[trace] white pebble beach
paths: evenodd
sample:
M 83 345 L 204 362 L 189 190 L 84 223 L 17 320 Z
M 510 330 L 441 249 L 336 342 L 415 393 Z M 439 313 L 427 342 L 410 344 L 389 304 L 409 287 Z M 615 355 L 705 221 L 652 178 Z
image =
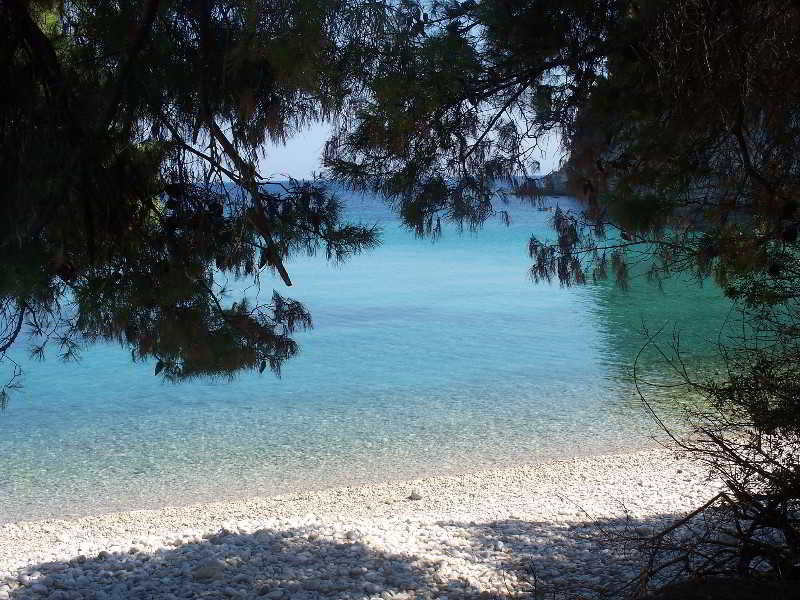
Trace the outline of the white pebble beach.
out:
M 663 449 L 550 461 L 496 470 L 278 496 L 65 519 L 0 524 L 0 600 L 104 600 L 131 598 L 170 600 L 178 598 L 266 598 L 276 600 L 441 598 L 455 600 L 530 592 L 533 572 L 541 589 L 568 590 L 571 597 L 599 597 L 619 583 L 637 575 L 641 557 L 609 542 L 600 532 L 630 527 L 646 532 L 699 506 L 715 494 L 719 484 L 707 479 L 704 469 Z

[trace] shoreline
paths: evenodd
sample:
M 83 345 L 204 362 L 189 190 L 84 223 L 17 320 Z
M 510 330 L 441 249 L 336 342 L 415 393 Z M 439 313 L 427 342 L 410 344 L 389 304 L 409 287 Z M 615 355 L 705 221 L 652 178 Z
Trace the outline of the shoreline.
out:
M 59 505 L 49 500 L 45 509 L 39 507 L 20 511 L 18 507 L 10 509 L 2 504 L 3 498 L 0 494 L 0 526 L 37 521 L 73 521 L 77 519 L 124 513 L 186 507 L 199 504 L 217 504 L 329 491 L 334 489 L 357 488 L 396 482 L 423 480 L 438 477 L 459 477 L 473 474 L 596 456 L 629 454 L 647 450 L 663 448 L 650 435 L 634 435 L 627 445 L 611 444 L 584 447 L 572 452 L 523 452 L 498 459 L 480 458 L 470 464 L 437 463 L 433 466 L 408 465 L 399 470 L 392 465 L 382 464 L 370 475 L 344 475 L 335 471 L 321 478 L 319 469 L 312 470 L 301 479 L 293 474 L 281 481 L 249 479 L 253 475 L 247 474 L 246 484 L 238 488 L 226 488 L 216 483 L 202 486 L 198 489 L 182 490 L 168 498 L 162 492 L 110 500 L 106 497 L 96 502 L 97 495 L 68 501 Z M 56 515 L 51 505 L 60 507 Z M 7 514 L 1 514 L 4 507 Z M 147 487 L 147 482 L 140 483 Z
M 99 588 L 99 600 L 110 590 L 122 590 L 111 566 L 127 573 L 148 572 L 157 556 L 166 575 L 158 578 L 178 587 L 210 583 L 195 575 L 202 561 L 217 560 L 213 585 L 225 585 L 233 598 L 272 594 L 269 600 L 310 600 L 317 597 L 350 598 L 357 587 L 359 595 L 398 596 L 429 586 L 430 598 L 446 595 L 439 587 L 462 581 L 455 597 L 496 591 L 506 573 L 500 566 L 511 557 L 527 557 L 550 566 L 542 571 L 554 584 L 563 582 L 557 568 L 570 566 L 570 581 L 591 595 L 615 576 L 636 571 L 633 556 L 611 560 L 601 540 L 586 535 L 588 525 L 600 521 L 616 527 L 620 518 L 633 519 L 648 528 L 695 508 L 714 494 L 718 484 L 706 480 L 704 469 L 661 448 L 628 453 L 584 456 L 468 473 L 257 498 L 107 514 L 65 520 L 53 519 L 0 524 L 0 597 L 19 598 L 56 590 L 69 591 L 72 580 Z M 349 574 L 346 585 L 326 571 L 328 565 L 356 558 L 352 570 L 390 560 L 414 571 L 416 581 L 392 584 L 393 579 L 380 570 L 367 583 Z M 260 579 L 258 568 L 277 560 L 291 565 Z M 232 562 L 231 548 L 252 559 Z M 82 573 L 59 583 L 63 571 Z

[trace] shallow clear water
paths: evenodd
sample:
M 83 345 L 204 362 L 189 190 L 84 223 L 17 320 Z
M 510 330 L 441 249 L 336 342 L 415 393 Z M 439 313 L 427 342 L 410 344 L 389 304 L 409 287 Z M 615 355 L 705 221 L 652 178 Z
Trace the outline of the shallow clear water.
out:
M 319 257 L 296 260 L 288 266 L 295 287 L 267 281 L 262 294 L 270 296 L 272 287 L 309 305 L 316 328 L 299 336 L 303 353 L 285 365 L 283 379 L 249 373 L 233 382 L 165 384 L 153 375 L 153 364 L 131 364 L 128 351 L 115 346 L 91 346 L 78 364 L 28 362 L 22 349 L 13 356 L 25 365 L 24 386 L 0 418 L 0 521 L 63 516 L 248 496 L 503 465 L 549 457 L 618 450 L 644 445 L 651 427 L 628 376 L 633 359 L 644 342 L 640 326 L 680 325 L 688 361 L 705 366 L 714 353 L 713 342 L 729 311 L 717 288 L 672 281 L 663 291 L 637 280 L 627 294 L 607 283 L 563 290 L 557 285 L 533 285 L 528 277 L 527 241 L 531 234 L 548 237 L 550 212 L 512 205 L 512 226 L 491 222 L 478 235 L 447 230 L 438 243 L 413 238 L 378 199 L 355 197 L 348 204 L 353 220 L 384 225 L 383 247 L 335 268 Z M 652 352 L 642 358 L 643 371 L 657 380 L 666 370 Z

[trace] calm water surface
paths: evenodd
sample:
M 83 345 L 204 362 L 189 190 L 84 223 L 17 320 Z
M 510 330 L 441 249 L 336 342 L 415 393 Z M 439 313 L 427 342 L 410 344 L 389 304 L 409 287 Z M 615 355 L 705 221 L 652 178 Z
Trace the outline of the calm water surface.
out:
M 80 363 L 65 365 L 52 358 L 41 364 L 27 361 L 22 347 L 14 355 L 25 367 L 24 387 L 0 416 L 0 521 L 83 514 L 257 495 L 495 466 L 552 457 L 617 450 L 645 445 L 652 429 L 631 383 L 629 366 L 644 342 L 641 327 L 679 326 L 688 362 L 709 368 L 728 308 L 717 288 L 676 281 L 661 290 L 637 280 L 627 294 L 606 283 L 571 289 L 530 283 L 526 250 L 530 234 L 548 237 L 550 212 L 512 205 L 512 226 L 491 222 L 478 235 L 448 230 L 437 244 L 414 238 L 379 200 L 357 196 L 347 203 L 352 220 L 383 225 L 383 247 L 335 268 L 320 258 L 301 258 L 288 265 L 295 286 L 288 290 L 278 281 L 267 280 L 261 293 L 268 298 L 273 287 L 310 307 L 316 328 L 299 336 L 302 354 L 285 365 L 283 377 L 249 374 L 231 382 L 163 383 L 153 375 L 153 364 L 131 364 L 128 350 L 104 345 L 87 348 Z M 660 381 L 667 370 L 654 353 L 644 353 L 641 368 L 653 380 Z

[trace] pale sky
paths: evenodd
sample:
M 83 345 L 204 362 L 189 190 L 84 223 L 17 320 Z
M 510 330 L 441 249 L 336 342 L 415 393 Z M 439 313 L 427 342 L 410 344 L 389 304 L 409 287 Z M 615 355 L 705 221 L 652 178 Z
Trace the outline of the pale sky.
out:
M 285 146 L 279 145 L 268 148 L 266 158 L 262 158 L 259 164 L 261 175 L 273 179 L 284 179 L 288 176 L 298 179 L 310 178 L 312 171 L 321 171 L 320 163 L 323 146 L 328 137 L 330 125 L 324 124 L 316 124 L 306 131 L 291 138 Z M 535 158 L 541 162 L 541 174 L 546 174 L 558 167 L 558 155 L 556 142 L 550 141 L 545 147 L 544 154 L 540 153 Z
M 262 176 L 272 179 L 284 179 L 288 176 L 298 179 L 310 178 L 312 171 L 321 171 L 321 156 L 324 144 L 329 135 L 329 124 L 315 124 L 308 130 L 289 139 L 286 145 L 277 145 L 267 149 L 267 156 L 259 161 L 259 169 Z

